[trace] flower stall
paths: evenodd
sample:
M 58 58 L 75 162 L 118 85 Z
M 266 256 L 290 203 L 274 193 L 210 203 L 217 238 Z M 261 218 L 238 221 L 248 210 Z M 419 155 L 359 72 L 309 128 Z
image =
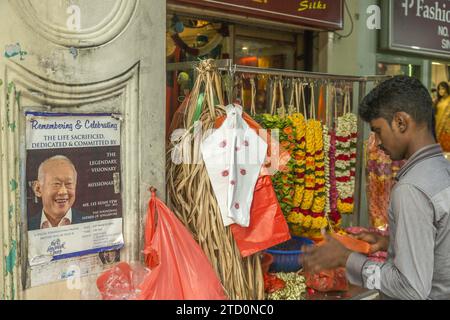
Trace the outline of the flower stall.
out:
M 230 60 L 209 60 L 196 63 L 177 63 L 166 66 L 168 71 L 192 69 L 196 71 L 196 84 L 176 113 L 171 126 L 168 166 L 168 203 L 177 217 L 190 231 L 205 253 L 230 299 L 317 299 L 314 283 L 339 282 L 339 288 L 347 292 L 339 297 L 354 297 L 362 292 L 347 284 L 344 274 L 338 270 L 330 274 L 321 274 L 310 277 L 301 273 L 299 264 L 300 246 L 307 241 L 320 244 L 324 230 L 341 235 L 349 234 L 346 228 L 356 226 L 360 220 L 364 147 L 363 126 L 355 113 L 355 106 L 364 95 L 367 83 L 381 81 L 382 77 L 354 77 L 233 65 Z M 250 153 L 265 156 L 265 160 L 259 159 L 259 178 L 249 161 L 239 162 L 241 152 L 251 149 L 255 142 L 264 147 L 263 151 L 256 149 Z M 279 228 L 269 232 L 261 226 L 262 217 L 266 218 L 264 224 Z M 216 128 L 210 136 L 203 137 L 201 133 Z M 283 268 L 283 263 L 289 264 L 290 272 Z M 372 171 L 368 177 L 376 177 Z M 182 133 L 174 129 L 184 129 Z

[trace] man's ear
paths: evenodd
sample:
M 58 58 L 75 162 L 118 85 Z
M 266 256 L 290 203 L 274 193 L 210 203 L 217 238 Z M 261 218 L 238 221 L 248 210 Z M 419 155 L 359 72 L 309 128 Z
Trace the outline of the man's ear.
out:
M 42 197 L 42 192 L 40 182 L 38 180 L 34 180 L 36 181 L 33 181 L 33 183 L 32 187 L 36 197 Z
M 411 123 L 411 116 L 408 114 L 404 112 L 398 112 L 394 115 L 393 124 L 399 129 L 397 130 L 401 133 L 405 133 L 409 127 Z

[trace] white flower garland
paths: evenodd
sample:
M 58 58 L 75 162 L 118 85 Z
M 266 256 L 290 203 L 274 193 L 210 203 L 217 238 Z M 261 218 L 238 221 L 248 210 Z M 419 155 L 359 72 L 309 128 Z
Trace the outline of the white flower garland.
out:
M 336 183 L 339 197 L 338 206 L 340 213 L 351 213 L 353 210 L 353 199 L 355 184 L 355 177 L 350 173 L 355 172 L 356 162 L 356 138 L 355 136 L 357 132 L 357 116 L 352 113 L 348 113 L 337 119 L 337 126 L 336 131 L 337 135 L 336 150 L 336 178 L 338 179 Z
M 325 190 L 327 197 L 325 204 L 325 213 L 328 214 L 331 212 L 330 203 L 330 196 L 329 198 L 330 190 L 330 160 L 329 156 L 330 146 L 330 141 L 331 139 L 329 134 L 329 130 L 327 126 L 328 125 L 323 125 L 323 136 L 324 148 L 324 152 L 325 182 L 326 180 L 325 186 Z

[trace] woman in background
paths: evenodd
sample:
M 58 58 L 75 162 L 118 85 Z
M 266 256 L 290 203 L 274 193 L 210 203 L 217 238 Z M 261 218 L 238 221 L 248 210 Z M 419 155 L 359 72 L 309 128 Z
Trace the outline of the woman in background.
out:
M 435 105 L 436 119 L 436 134 L 438 141 L 441 145 L 445 153 L 446 152 L 450 152 L 450 90 L 448 82 L 442 82 L 438 85 L 437 92 L 438 97 Z

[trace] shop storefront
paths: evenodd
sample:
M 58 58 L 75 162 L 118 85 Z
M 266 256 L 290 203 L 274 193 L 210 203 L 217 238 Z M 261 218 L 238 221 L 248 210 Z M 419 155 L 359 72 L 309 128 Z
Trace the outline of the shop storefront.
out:
M 216 269 L 224 286 L 233 299 L 240 299 L 244 293 L 246 299 L 299 299 L 304 292 L 303 276 L 294 273 L 298 268 L 298 250 L 291 249 L 305 243 L 322 242 L 321 230 L 328 227 L 331 232 L 351 233 L 355 229 L 343 230 L 350 225 L 359 223 L 363 144 L 357 133 L 361 126 L 352 110 L 353 96 L 356 92 L 362 98 L 369 83 L 381 81 L 386 77 L 356 77 L 234 65 L 230 60 L 212 60 L 194 64 L 188 63 L 167 64 L 170 71 L 197 69 L 196 85 L 184 102 L 171 125 L 185 133 L 179 136 L 179 131 L 170 136 L 168 172 L 168 194 L 173 210 L 194 235 L 202 235 L 199 242 Z M 272 180 L 271 184 L 255 189 L 253 203 L 264 203 L 257 212 L 250 211 L 252 222 L 244 234 L 236 222 L 231 222 L 231 233 L 215 232 L 216 228 L 222 230 L 220 211 L 224 217 L 221 201 L 227 194 L 213 170 L 227 179 L 231 175 L 231 170 L 221 166 L 221 156 L 206 158 L 207 149 L 201 149 L 207 169 L 203 166 L 186 166 L 186 164 L 198 164 L 199 141 L 195 136 L 213 125 L 223 131 L 225 126 L 217 127 L 225 117 L 221 106 L 227 97 L 226 80 L 230 72 L 239 78 L 243 77 L 253 83 L 249 103 L 251 107 L 243 117 L 252 128 L 279 132 L 279 136 L 273 137 L 271 149 L 278 152 L 266 160 L 265 173 L 259 177 L 258 186 L 265 179 Z M 320 288 L 319 278 L 329 276 L 324 274 L 314 279 L 310 278 L 309 286 L 319 289 L 310 295 L 308 299 L 327 299 L 320 291 L 339 291 L 328 294 L 329 299 L 376 297 L 378 292 L 355 287 L 344 287 Z M 275 261 L 271 267 L 272 272 L 281 272 L 278 277 L 287 277 L 286 289 L 277 294 L 269 294 L 278 280 L 272 275 L 265 274 L 264 283 L 269 287 L 264 294 L 258 286 L 262 278 L 254 271 L 259 269 L 258 264 L 262 263 L 263 270 L 268 270 L 265 259 L 259 261 L 257 252 L 263 248 L 268 251 L 262 257 L 274 256 Z M 253 82 L 259 76 L 266 77 L 268 85 L 264 91 L 271 92 L 269 110 L 259 113 L 255 107 L 258 89 Z M 259 218 L 273 219 L 275 212 L 269 212 L 277 206 L 279 214 L 283 214 L 285 221 L 275 219 L 266 223 L 279 231 L 262 230 Z M 300 288 L 296 295 L 285 296 L 292 286 Z M 244 95 L 238 85 L 233 89 L 240 100 Z M 220 268 L 225 264 L 232 274 L 223 274 Z M 213 218 L 205 218 L 203 210 L 210 207 L 209 213 Z M 327 281 L 335 281 L 343 275 L 334 274 Z M 205 177 L 211 180 L 212 190 L 204 183 Z M 240 176 L 249 175 L 248 169 L 240 169 Z M 236 242 L 240 253 L 229 249 Z M 191 186 L 201 186 L 206 189 L 191 190 Z M 217 144 L 227 148 L 226 140 Z M 207 79 L 217 79 L 218 83 L 211 83 Z M 340 167 L 349 171 L 337 173 Z M 261 242 L 254 242 L 251 237 L 259 238 Z M 284 237 L 294 237 L 286 243 Z M 271 164 L 283 163 L 280 168 Z M 212 102 L 217 100 L 218 106 L 214 107 Z M 237 209 L 243 202 L 236 202 Z M 213 109 L 217 116 L 209 114 Z M 340 154 L 346 148 L 346 155 Z M 349 187 L 343 190 L 344 183 Z M 237 181 L 231 180 L 233 186 Z
M 279 69 L 312 71 L 319 52 L 313 49 L 317 46 L 317 32 L 342 29 L 344 21 L 343 1 L 305 1 L 301 2 L 291 1 L 252 1 L 248 0 L 226 1 L 179 0 L 167 2 L 167 62 L 172 63 L 198 60 L 200 58 L 231 59 L 234 64 L 254 67 Z M 168 74 L 168 120 L 172 118 L 173 114 L 183 98 L 185 89 L 193 84 L 193 75 L 185 73 L 181 74 Z M 250 101 L 250 84 L 244 81 L 244 107 L 250 108 L 245 101 Z M 256 86 L 261 89 L 265 87 L 265 80 L 257 80 Z M 263 99 L 261 95 L 257 109 L 262 110 Z
M 448 87 L 450 79 L 450 9 L 446 0 L 441 1 L 411 1 L 407 4 L 399 1 L 383 1 L 384 27 L 381 31 L 381 51 L 377 58 L 377 73 L 390 75 L 401 74 L 417 77 L 428 87 L 436 105 L 436 122 L 437 137 L 446 152 L 450 152 L 450 133 L 446 133 L 445 127 L 450 127 L 447 123 L 444 107 L 438 107 L 438 86 L 444 84 Z M 446 90 L 448 95 L 450 91 Z
M 164 129 L 164 78 L 164 43 L 165 1 L 50 1 L 0 1 L 0 158 L 0 299 L 83 299 L 82 291 L 94 284 L 98 274 L 120 260 L 140 260 L 143 234 L 141 227 L 149 197 L 148 188 L 150 183 L 160 189 L 164 189 L 164 141 L 156 138 Z M 59 175 L 65 176 L 64 181 L 42 183 Z M 67 215 L 58 223 L 54 218 L 60 210 Z M 55 189 L 60 189 L 63 195 L 56 200 Z
M 299 7 L 298 1 L 292 9 L 279 2 L 257 1 L 179 1 L 170 1 L 168 5 L 168 115 L 170 120 L 180 104 L 181 106 L 175 117 L 178 127 L 168 122 L 167 127 L 180 128 L 188 132 L 194 118 L 185 118 L 188 114 L 200 116 L 200 108 L 207 108 L 203 102 L 196 105 L 190 100 L 190 96 L 206 97 L 211 92 L 217 93 L 217 101 L 222 104 L 217 86 L 208 88 L 207 80 L 209 72 L 205 66 L 199 67 L 197 60 L 211 58 L 217 59 L 211 64 L 218 66 L 219 83 L 224 85 L 223 102 L 237 102 L 243 106 L 243 110 L 266 129 L 293 131 L 282 138 L 282 144 L 294 154 L 303 138 L 299 135 L 295 141 L 295 131 L 308 122 L 308 131 L 316 124 L 316 138 L 325 143 L 339 119 L 348 118 L 354 131 L 337 139 L 352 139 L 352 169 L 346 173 L 348 182 L 353 181 L 351 194 L 344 195 L 332 205 L 333 209 L 323 195 L 330 191 L 305 191 L 304 197 L 309 199 L 302 202 L 304 182 L 300 149 L 297 157 L 298 163 L 292 160 L 289 166 L 301 171 L 294 173 L 280 174 L 272 179 L 278 199 L 292 235 L 320 242 L 322 238 L 320 230 L 328 224 L 338 228 L 359 224 L 360 200 L 363 151 L 363 140 L 356 140 L 356 132 L 363 128 L 352 112 L 365 93 L 368 86 L 382 80 L 384 76 L 368 78 L 364 77 L 307 73 L 300 70 L 312 70 L 321 53 L 313 48 L 319 31 L 341 30 L 343 26 L 344 2 L 321 2 L 305 1 L 311 6 Z M 234 242 L 231 234 L 214 235 L 216 217 L 207 223 L 200 209 L 195 206 L 196 198 L 206 207 L 215 208 L 216 204 L 210 196 L 220 199 L 220 195 L 212 190 L 189 192 L 189 186 L 202 184 L 199 180 L 204 178 L 203 169 L 188 172 L 179 165 L 170 163 L 168 174 L 173 180 L 168 181 L 168 192 L 172 207 L 181 221 L 193 221 L 187 224 L 193 234 L 202 236 L 199 242 L 213 264 L 231 299 L 260 299 L 268 296 L 261 291 L 258 273 L 254 272 L 260 262 L 254 255 L 245 255 L 241 247 L 241 254 L 224 249 Z M 344 294 L 330 294 L 328 298 L 352 298 L 377 297 L 377 292 L 352 287 Z M 176 158 L 182 154 L 173 137 L 169 137 L 173 145 L 169 154 Z M 294 12 L 303 9 L 311 14 L 304 19 L 293 19 Z M 292 273 L 285 278 L 290 287 L 299 279 Z M 316 172 L 320 182 L 322 168 L 318 160 L 317 167 L 308 169 Z M 323 12 L 333 9 L 327 20 L 318 21 Z M 220 268 L 226 264 L 232 275 L 223 274 Z M 310 299 L 323 299 L 328 295 L 311 294 Z M 269 295 L 271 299 L 288 298 L 282 295 Z M 239 247 L 242 242 L 231 227 Z M 212 125 L 210 117 L 206 120 L 202 118 L 206 126 Z M 299 238 L 294 238 L 289 245 L 298 245 Z M 192 84 L 198 81 L 206 81 L 198 87 Z M 300 280 L 296 286 L 306 289 Z M 298 175 L 297 179 L 287 178 L 293 174 Z M 214 208 L 210 213 L 214 217 L 217 212 Z M 276 280 L 264 279 L 266 284 Z M 287 270 L 284 264 L 278 271 Z M 222 176 L 228 176 L 229 172 L 223 171 Z M 283 195 L 283 180 L 286 187 Z M 246 270 L 241 265 L 252 267 Z M 309 135 L 308 142 L 314 144 Z M 214 185 L 212 174 L 210 182 Z

